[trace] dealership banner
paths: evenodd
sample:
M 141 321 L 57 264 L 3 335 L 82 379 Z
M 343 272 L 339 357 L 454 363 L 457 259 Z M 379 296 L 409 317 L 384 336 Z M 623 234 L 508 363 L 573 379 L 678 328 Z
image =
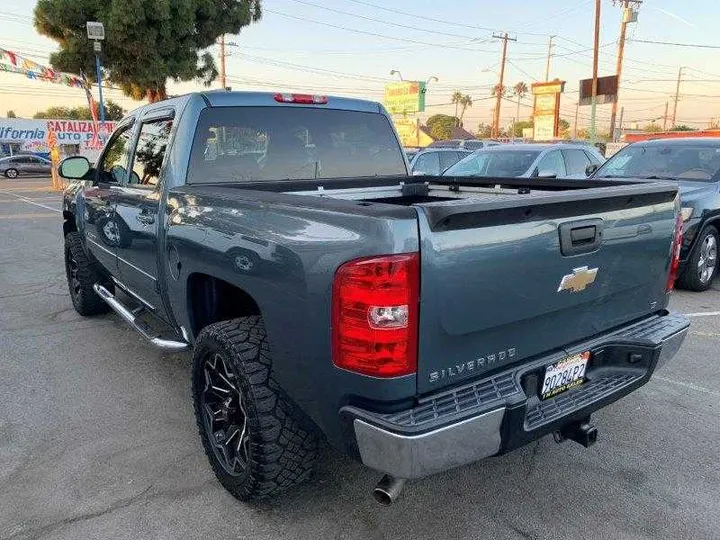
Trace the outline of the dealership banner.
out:
M 83 154 L 90 150 L 96 150 L 101 147 L 115 128 L 116 122 L 105 122 L 104 125 L 96 124 L 92 121 L 78 120 L 48 119 L 0 119 L 0 144 L 12 144 L 20 151 L 44 154 L 50 152 L 47 144 L 49 132 L 54 132 L 59 146 L 68 145 L 77 145 L 79 150 Z

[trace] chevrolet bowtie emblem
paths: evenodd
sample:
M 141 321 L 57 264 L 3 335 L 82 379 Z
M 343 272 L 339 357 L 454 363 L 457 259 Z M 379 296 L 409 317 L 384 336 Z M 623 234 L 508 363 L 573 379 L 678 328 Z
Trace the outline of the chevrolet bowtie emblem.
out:
M 588 266 L 585 266 L 573 269 L 573 273 L 563 276 L 557 290 L 559 292 L 566 290 L 573 292 L 579 292 L 584 290 L 589 285 L 595 281 L 598 270 L 598 268 L 589 269 Z

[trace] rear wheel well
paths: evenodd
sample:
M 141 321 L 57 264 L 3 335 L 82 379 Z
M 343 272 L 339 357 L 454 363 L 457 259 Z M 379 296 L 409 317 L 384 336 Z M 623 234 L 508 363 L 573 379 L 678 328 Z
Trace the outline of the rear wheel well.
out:
M 193 334 L 197 336 L 204 327 L 217 322 L 248 316 L 261 315 L 259 307 L 255 300 L 246 292 L 240 288 L 221 279 L 206 274 L 194 273 L 188 279 L 188 299 L 189 318 Z

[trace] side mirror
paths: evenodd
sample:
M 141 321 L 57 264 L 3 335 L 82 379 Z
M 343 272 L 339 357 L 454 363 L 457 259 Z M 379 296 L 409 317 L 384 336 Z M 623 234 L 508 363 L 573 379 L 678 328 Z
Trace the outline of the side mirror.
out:
M 555 178 L 557 177 L 557 173 L 555 171 L 547 169 L 548 170 L 539 170 L 537 176 L 539 178 Z
M 599 166 L 598 164 L 590 164 L 586 166 L 585 172 L 586 176 L 590 176 L 596 172 L 598 170 Z
M 71 156 L 62 161 L 59 167 L 58 172 L 61 177 L 68 179 L 83 179 L 90 170 L 91 168 L 90 163 L 87 158 L 80 156 Z

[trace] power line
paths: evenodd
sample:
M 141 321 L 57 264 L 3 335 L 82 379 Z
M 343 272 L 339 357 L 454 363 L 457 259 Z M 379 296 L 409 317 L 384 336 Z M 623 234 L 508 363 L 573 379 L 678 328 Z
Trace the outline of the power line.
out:
M 672 42 L 661 41 L 651 40 L 647 40 L 632 38 L 631 40 L 629 37 L 628 41 L 637 42 L 637 43 L 654 44 L 672 46 L 692 48 L 707 49 L 720 49 L 720 45 L 693 44 Z
M 300 4 L 309 6 L 331 12 L 357 18 L 364 20 L 407 29 L 435 34 L 453 37 L 465 38 L 471 40 L 474 36 L 470 36 L 445 32 L 437 30 L 433 30 L 402 24 L 362 15 L 342 10 L 335 9 L 304 0 L 290 0 Z
M 488 52 L 466 47 L 453 46 L 449 44 L 435 43 L 386 35 L 352 28 L 345 26 L 320 21 L 265 8 L 262 10 L 266 13 L 270 13 L 288 18 L 329 27 L 349 32 L 377 37 L 390 40 L 431 46 L 445 48 L 449 48 L 474 52 Z

